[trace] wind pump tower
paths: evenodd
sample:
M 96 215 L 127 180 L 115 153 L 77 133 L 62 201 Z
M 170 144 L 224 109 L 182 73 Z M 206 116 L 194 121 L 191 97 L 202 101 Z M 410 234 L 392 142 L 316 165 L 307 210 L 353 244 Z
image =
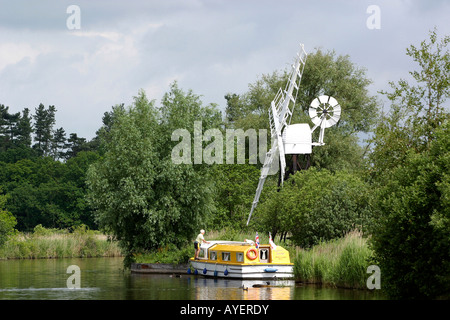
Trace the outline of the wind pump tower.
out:
M 280 88 L 269 108 L 269 117 L 272 143 L 271 148 L 266 154 L 255 196 L 248 219 L 247 224 L 249 224 L 252 214 L 258 203 L 263 187 L 265 180 L 269 174 L 273 174 L 278 172 L 278 163 L 280 172 L 279 177 L 279 185 L 283 186 L 283 181 L 287 179 L 286 172 L 286 155 L 291 154 L 293 158 L 293 163 L 290 169 L 291 173 L 296 171 L 297 161 L 297 156 L 303 154 L 309 157 L 312 152 L 312 146 L 324 146 L 324 130 L 338 123 L 341 113 L 341 108 L 336 99 L 330 96 L 322 95 L 312 101 L 309 108 L 309 115 L 314 125 L 313 129 L 306 123 L 290 124 L 307 57 L 303 44 L 300 44 L 301 49 L 293 66 L 285 89 Z M 318 127 L 320 130 L 318 142 L 312 142 L 312 134 Z

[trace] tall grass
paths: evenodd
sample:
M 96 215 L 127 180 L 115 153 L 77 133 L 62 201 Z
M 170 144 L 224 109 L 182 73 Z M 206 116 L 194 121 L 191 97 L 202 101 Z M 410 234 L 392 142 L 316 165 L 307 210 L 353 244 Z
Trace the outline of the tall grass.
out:
M 366 281 L 369 275 L 367 273 L 367 267 L 372 264 L 370 260 L 372 256 L 372 252 L 367 245 L 367 239 L 363 238 L 360 232 L 351 232 L 343 238 L 317 245 L 309 250 L 298 249 L 295 259 L 294 272 L 296 280 L 301 282 L 332 285 L 337 287 L 352 288 L 366 288 Z
M 97 232 L 90 230 L 83 226 L 76 228 L 70 233 L 66 230 L 61 230 L 47 229 L 37 225 L 33 233 L 18 233 L 9 237 L 8 241 L 0 248 L 0 259 L 18 259 L 59 258 L 88 257 L 105 257 L 122 256 L 121 251 L 117 243 L 108 239 L 108 237 Z

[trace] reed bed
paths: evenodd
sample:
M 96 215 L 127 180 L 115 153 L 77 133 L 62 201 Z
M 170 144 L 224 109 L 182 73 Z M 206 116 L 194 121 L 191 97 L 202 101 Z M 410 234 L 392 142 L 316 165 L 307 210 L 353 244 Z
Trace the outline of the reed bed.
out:
M 117 242 L 111 240 L 105 235 L 101 234 L 97 234 L 93 231 L 81 228 L 70 233 L 63 230 L 57 231 L 41 232 L 27 233 L 19 233 L 9 237 L 8 241 L 0 248 L 0 259 L 25 259 L 54 258 L 96 257 L 113 257 L 122 256 L 120 248 Z M 48 231 L 46 228 L 42 230 Z
M 361 289 L 366 288 L 366 281 L 369 275 L 367 273 L 367 267 L 371 265 L 372 252 L 367 245 L 367 239 L 363 238 L 362 233 L 354 231 L 348 234 L 343 238 L 328 242 L 319 244 L 308 250 L 298 249 L 296 254 L 294 270 L 296 281 L 307 283 L 322 284 L 345 288 L 357 288 Z

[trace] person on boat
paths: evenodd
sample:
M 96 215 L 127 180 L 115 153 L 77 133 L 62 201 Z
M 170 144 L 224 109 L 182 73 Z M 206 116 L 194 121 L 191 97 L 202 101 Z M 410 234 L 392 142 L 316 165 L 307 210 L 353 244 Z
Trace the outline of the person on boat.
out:
M 201 243 L 208 243 L 206 244 L 210 243 L 204 239 L 204 236 L 205 230 L 202 229 L 198 235 L 194 242 L 195 254 L 195 259 L 198 259 L 198 256 L 200 251 L 200 247 Z

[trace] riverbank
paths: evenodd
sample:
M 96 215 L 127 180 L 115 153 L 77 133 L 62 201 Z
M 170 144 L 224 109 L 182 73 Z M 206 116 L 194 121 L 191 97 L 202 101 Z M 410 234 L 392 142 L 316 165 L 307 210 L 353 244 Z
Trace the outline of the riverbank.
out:
M 117 242 L 113 241 L 107 236 L 97 231 L 89 230 L 84 225 L 70 230 L 46 229 L 39 225 L 30 233 L 23 233 L 19 232 L 10 236 L 4 245 L 0 249 L 0 259 L 31 259 L 54 258 L 73 258 L 96 257 L 119 257 L 123 255 Z

